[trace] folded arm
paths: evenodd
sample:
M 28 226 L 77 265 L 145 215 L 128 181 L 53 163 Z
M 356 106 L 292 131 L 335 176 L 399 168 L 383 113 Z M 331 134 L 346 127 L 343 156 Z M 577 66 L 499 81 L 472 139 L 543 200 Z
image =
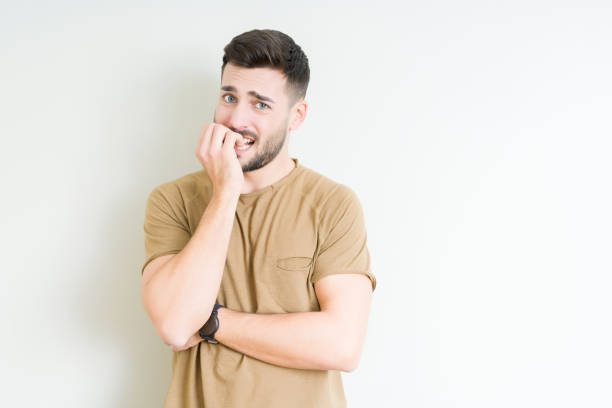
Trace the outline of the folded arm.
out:
M 322 311 L 279 314 L 261 314 L 245 313 L 223 308 L 218 309 L 219 327 L 215 337 L 218 341 L 228 347 L 257 359 L 276 365 L 293 368 L 306 369 L 353 371 L 358 364 L 365 337 L 371 300 L 372 286 L 369 278 L 361 274 L 334 274 L 322 278 L 315 283 L 315 289 Z M 196 333 L 185 348 L 191 347 L 201 341 Z

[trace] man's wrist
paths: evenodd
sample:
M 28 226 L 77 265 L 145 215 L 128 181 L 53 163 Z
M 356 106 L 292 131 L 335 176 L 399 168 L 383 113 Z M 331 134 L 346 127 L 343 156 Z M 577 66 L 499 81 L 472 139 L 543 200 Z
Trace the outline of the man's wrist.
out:
M 210 201 L 214 201 L 226 206 L 237 204 L 238 200 L 240 196 L 240 191 L 238 190 L 225 189 L 223 190 L 215 191 L 214 190 Z
M 219 343 L 223 343 L 225 339 L 225 336 L 227 332 L 227 327 L 225 326 L 228 322 L 228 316 L 233 312 L 226 307 L 220 307 L 217 312 L 217 316 L 219 323 L 219 327 L 215 334 L 215 338 Z
M 223 305 L 215 303 L 213 309 L 209 318 L 204 324 L 198 331 L 197 333 L 202 339 L 214 344 L 219 342 L 218 341 L 215 336 L 219 328 L 219 320 L 218 315 L 219 311 L 225 307 Z

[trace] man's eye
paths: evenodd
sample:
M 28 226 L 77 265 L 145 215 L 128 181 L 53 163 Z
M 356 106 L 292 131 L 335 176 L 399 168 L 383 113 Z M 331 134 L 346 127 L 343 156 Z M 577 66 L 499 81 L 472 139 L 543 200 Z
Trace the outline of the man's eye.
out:
M 227 94 L 223 96 L 223 99 L 227 102 L 232 102 L 232 100 L 228 100 L 228 98 L 230 98 L 234 99 L 235 98 L 231 95 Z
M 267 109 L 268 107 L 268 105 L 262 102 L 257 102 L 256 106 L 257 105 L 261 105 L 265 106 L 260 109 Z

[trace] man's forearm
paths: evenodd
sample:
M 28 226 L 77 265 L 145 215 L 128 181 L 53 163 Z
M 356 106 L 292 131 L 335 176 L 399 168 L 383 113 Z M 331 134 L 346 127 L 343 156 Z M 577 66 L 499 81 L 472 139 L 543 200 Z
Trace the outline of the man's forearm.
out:
M 305 369 L 332 370 L 352 371 L 352 362 L 350 358 L 349 349 L 343 346 L 345 342 L 332 315 L 326 312 L 305 312 L 281 314 L 256 314 L 239 312 L 224 308 L 219 308 L 218 315 L 220 326 L 214 337 L 222 344 L 239 352 L 269 363 L 285 367 Z
M 198 330 L 210 315 L 220 286 L 234 220 L 237 197 L 229 194 L 213 195 L 203 214 L 197 229 L 182 251 L 170 259 L 143 288 L 143 299 L 146 303 L 147 310 L 168 343 L 174 345 L 183 345 L 188 339 L 190 334 Z

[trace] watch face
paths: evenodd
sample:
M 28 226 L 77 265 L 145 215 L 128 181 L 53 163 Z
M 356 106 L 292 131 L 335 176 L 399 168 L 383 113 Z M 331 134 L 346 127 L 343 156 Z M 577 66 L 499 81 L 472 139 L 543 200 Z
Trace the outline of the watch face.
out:
M 214 334 L 215 333 L 218 326 L 218 321 L 216 317 L 217 316 L 211 316 L 211 317 L 199 331 L 200 336 L 210 336 Z

